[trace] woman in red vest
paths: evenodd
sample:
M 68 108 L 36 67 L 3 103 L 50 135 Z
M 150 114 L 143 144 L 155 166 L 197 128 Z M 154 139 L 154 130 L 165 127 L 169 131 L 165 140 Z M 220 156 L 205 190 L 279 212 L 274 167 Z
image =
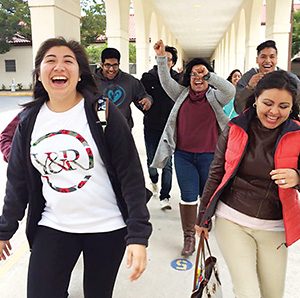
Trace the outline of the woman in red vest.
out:
M 254 104 L 240 116 L 231 120 L 228 126 L 223 132 L 219 139 L 214 158 L 203 194 L 199 212 L 197 231 L 199 236 L 203 231 L 208 239 L 208 228 L 211 223 L 211 219 L 215 214 L 215 233 L 218 244 L 229 269 L 236 298 L 283 298 L 287 258 L 287 247 L 300 239 L 300 203 L 298 192 L 300 180 L 299 176 L 300 132 L 299 113 L 299 98 L 297 94 L 297 83 L 284 71 L 277 71 L 266 75 L 261 79 L 249 100 Z

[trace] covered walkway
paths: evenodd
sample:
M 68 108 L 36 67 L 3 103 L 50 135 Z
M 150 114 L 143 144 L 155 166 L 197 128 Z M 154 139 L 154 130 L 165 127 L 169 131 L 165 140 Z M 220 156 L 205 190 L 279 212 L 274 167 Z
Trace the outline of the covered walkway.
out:
M 132 0 L 135 16 L 137 59 L 137 77 L 140 77 L 143 72 L 149 70 L 155 62 L 152 46 L 160 37 L 168 44 L 176 47 L 179 52 L 179 61 L 176 67 L 182 67 L 183 63 L 193 57 L 200 56 L 208 58 L 212 61 L 218 74 L 224 77 L 234 68 L 239 68 L 243 72 L 255 65 L 256 45 L 267 39 L 275 39 L 278 49 L 278 65 L 284 69 L 288 69 L 289 53 L 289 36 L 291 25 L 291 16 L 292 0 L 219 0 L 201 1 L 189 0 L 185 1 L 177 0 L 164 1 L 158 0 Z M 73 38 L 80 40 L 79 24 L 80 20 L 80 0 L 28 0 L 31 11 L 32 24 L 33 51 L 34 55 L 40 43 L 47 38 L 61 35 L 67 38 Z M 129 15 L 131 0 L 106 0 L 107 27 L 106 34 L 109 46 L 118 48 L 122 54 L 121 64 L 124 71 L 128 71 L 129 51 Z M 261 27 L 262 13 L 265 14 L 265 26 Z M 266 8 L 264 12 L 263 7 L 265 2 Z

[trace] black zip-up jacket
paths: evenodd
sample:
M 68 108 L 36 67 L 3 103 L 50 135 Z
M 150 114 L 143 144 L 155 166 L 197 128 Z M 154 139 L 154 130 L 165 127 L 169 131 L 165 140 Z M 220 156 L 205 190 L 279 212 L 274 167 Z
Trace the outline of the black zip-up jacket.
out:
M 104 132 L 96 112 L 96 107 L 97 97 L 87 91 L 83 91 L 83 95 L 85 99 L 85 110 L 91 132 L 105 166 L 117 199 L 117 203 L 126 224 L 128 232 L 126 238 L 127 244 L 139 244 L 148 245 L 148 239 L 151 235 L 152 229 L 149 219 L 149 214 L 146 204 L 146 192 L 144 178 L 139 158 L 133 138 L 125 119 L 114 105 L 109 102 L 107 125 Z M 26 234 L 31 247 L 37 227 L 45 206 L 45 200 L 42 194 L 42 184 L 40 174 L 31 163 L 30 158 L 30 144 L 31 136 L 35 121 L 40 109 L 41 104 L 26 108 L 22 114 L 22 118 L 15 133 L 8 165 L 6 191 L 2 216 L 0 218 L 0 240 L 9 240 L 17 230 L 20 221 L 24 216 L 27 205 L 28 207 Z
M 143 74 L 141 80 L 147 92 L 147 93 L 151 95 L 153 99 L 153 103 L 150 109 L 143 114 L 145 114 L 144 119 L 144 124 L 146 130 L 148 128 L 162 132 L 163 131 L 171 110 L 173 108 L 174 102 L 167 94 L 163 88 L 160 82 L 157 71 L 157 66 L 155 66 L 148 72 Z M 172 78 L 178 82 L 180 78 L 180 74 L 175 71 L 171 69 L 170 73 Z

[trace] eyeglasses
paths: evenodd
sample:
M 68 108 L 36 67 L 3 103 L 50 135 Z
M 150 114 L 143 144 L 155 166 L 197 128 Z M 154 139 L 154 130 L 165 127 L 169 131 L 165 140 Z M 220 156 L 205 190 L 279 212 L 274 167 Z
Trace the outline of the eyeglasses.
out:
M 108 68 L 113 67 L 113 69 L 115 69 L 119 68 L 119 64 L 117 63 L 114 64 L 106 63 L 104 65 L 105 68 L 110 69 Z
M 194 73 L 191 73 L 190 76 L 194 78 L 198 75 Z
M 167 60 L 169 62 L 173 61 L 171 60 L 173 59 L 168 57 Z

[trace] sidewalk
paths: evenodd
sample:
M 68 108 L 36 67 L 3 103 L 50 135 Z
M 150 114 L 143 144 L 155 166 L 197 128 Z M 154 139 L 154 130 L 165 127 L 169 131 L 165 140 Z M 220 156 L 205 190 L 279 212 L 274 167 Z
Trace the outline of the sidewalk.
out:
M 147 251 L 148 266 L 141 278 L 137 282 L 129 283 L 129 271 L 126 267 L 126 257 L 122 263 L 115 287 L 114 298 L 186 298 L 190 297 L 193 279 L 193 268 L 185 270 L 184 262 L 179 262 L 176 270 L 171 266 L 171 262 L 177 259 L 181 259 L 180 251 L 182 247 L 182 235 L 178 204 L 180 199 L 180 195 L 175 175 L 173 171 L 173 185 L 171 195 L 172 210 L 163 212 L 159 208 L 159 198 L 152 198 L 148 204 L 151 216 L 153 231 Z M 0 262 L 0 296 L 4 298 L 26 298 L 26 281 L 29 253 L 24 233 L 25 221 L 23 220 L 17 233 L 13 238 L 12 243 L 15 253 L 4 263 Z M 295 298 L 300 297 L 300 272 L 299 268 L 300 254 L 300 240 L 289 248 L 289 257 L 286 282 L 285 298 Z M 150 182 L 146 170 L 146 158 L 143 134 L 142 113 L 132 106 L 135 125 L 133 132 L 144 170 L 147 186 Z M 210 241 L 212 252 L 218 258 L 224 298 L 234 298 L 232 287 L 228 271 L 217 245 L 212 231 Z M 83 298 L 82 283 L 82 257 L 74 269 L 69 289 L 70 298 Z M 0 206 L 3 200 L 5 181 L 5 172 L 6 166 L 0 155 Z M 1 113 L 0 132 L 5 125 L 18 111 L 10 111 Z M 187 260 L 194 264 L 195 254 Z
M 13 92 L 9 91 L 0 91 L 0 96 L 32 96 L 33 92 L 31 91 L 17 91 Z

